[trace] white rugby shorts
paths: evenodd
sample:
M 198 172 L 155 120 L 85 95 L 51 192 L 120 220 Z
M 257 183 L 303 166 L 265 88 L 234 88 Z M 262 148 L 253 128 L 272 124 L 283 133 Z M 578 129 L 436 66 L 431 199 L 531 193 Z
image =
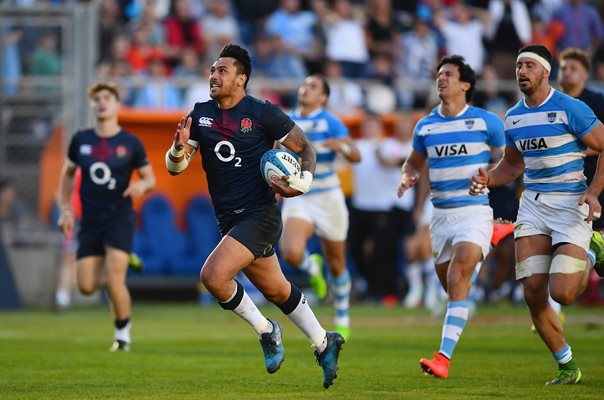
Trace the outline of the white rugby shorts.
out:
M 592 224 L 585 221 L 589 212 L 589 204 L 577 205 L 582 194 L 562 194 L 542 193 L 525 190 L 521 196 L 517 220 L 515 224 L 514 234 L 515 238 L 538 235 L 551 236 L 552 246 L 564 242 L 574 244 L 588 251 L 592 233 Z
M 483 260 L 490 250 L 490 243 L 493 230 L 493 211 L 489 206 L 483 205 L 475 205 L 473 206 L 468 206 L 449 208 L 434 208 L 432 220 L 430 226 L 430 230 L 432 245 L 432 250 L 435 264 L 440 264 L 451 260 L 453 246 L 461 242 L 469 242 L 477 244 L 482 249 Z
M 349 224 L 349 215 L 344 196 L 341 190 L 337 189 L 313 194 L 314 193 L 284 199 L 282 209 L 282 218 L 284 222 L 289 218 L 299 218 L 307 221 L 313 225 L 315 229 L 315 233 L 321 238 L 332 241 L 346 241 Z

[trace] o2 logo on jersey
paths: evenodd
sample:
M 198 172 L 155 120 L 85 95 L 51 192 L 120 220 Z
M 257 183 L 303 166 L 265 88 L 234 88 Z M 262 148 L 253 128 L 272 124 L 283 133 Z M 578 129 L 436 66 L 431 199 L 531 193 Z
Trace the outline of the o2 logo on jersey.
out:
M 107 190 L 114 190 L 116 187 L 116 179 L 112 175 L 111 171 L 109 167 L 106 163 L 102 162 L 95 162 L 90 166 L 89 171 L 90 177 L 93 182 L 98 185 L 107 185 Z
M 241 161 L 242 161 L 241 157 L 235 157 L 235 149 L 232 143 L 228 141 L 220 141 L 215 145 L 214 151 L 218 159 L 223 162 L 230 162 L 235 160 L 234 167 L 241 167 Z M 228 151 L 228 155 L 225 155 L 223 148 L 226 148 Z

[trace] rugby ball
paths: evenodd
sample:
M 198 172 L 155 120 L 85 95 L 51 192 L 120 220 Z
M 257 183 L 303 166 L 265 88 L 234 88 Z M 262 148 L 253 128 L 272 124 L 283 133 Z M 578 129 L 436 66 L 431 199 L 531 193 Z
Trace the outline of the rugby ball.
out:
M 283 185 L 287 183 L 280 181 L 280 177 L 285 176 L 300 175 L 301 171 L 301 167 L 297 160 L 296 156 L 286 151 L 277 149 L 271 149 L 263 154 L 260 164 L 261 173 L 266 182 L 270 185 L 270 182 L 275 182 Z

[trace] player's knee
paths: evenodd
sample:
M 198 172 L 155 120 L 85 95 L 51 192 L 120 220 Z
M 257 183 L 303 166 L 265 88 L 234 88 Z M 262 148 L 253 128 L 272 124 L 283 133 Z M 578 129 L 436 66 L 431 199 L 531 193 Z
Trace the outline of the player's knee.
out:
M 550 294 L 553 300 L 562 305 L 569 305 L 573 303 L 576 297 L 574 292 L 568 289 L 564 289 L 554 291 L 550 291 Z
M 78 282 L 78 287 L 80 292 L 84 295 L 90 295 L 94 293 L 97 290 L 98 286 L 93 282 Z
M 209 268 L 203 268 L 200 272 L 200 279 L 204 286 L 212 293 L 214 292 L 225 283 Z
M 304 248 L 300 249 L 297 249 L 292 246 L 283 245 L 281 248 L 281 254 L 286 263 L 293 267 L 299 266 L 302 262 L 304 258 L 305 250 Z

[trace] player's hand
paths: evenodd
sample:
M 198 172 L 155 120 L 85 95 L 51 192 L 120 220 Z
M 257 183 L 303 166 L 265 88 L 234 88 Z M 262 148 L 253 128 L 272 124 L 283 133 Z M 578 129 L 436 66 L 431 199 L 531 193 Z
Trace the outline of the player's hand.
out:
M 578 204 L 581 206 L 586 203 L 589 205 L 589 213 L 585 221 L 589 223 L 589 222 L 597 220 L 601 218 L 602 208 L 600 204 L 597 196 L 588 191 L 583 193 L 580 199 Z
M 181 121 L 178 123 L 175 135 L 174 136 L 174 148 L 178 150 L 182 149 L 189 139 L 190 135 L 190 129 L 192 121 L 192 117 L 183 117 Z
M 284 197 L 296 197 L 304 193 L 300 191 L 291 187 L 287 181 L 289 177 L 285 176 L 281 176 L 281 177 L 270 183 L 271 189 L 276 193 Z
M 65 237 L 70 237 L 73 231 L 74 225 L 74 218 L 72 212 L 67 209 L 62 210 L 58 219 L 57 224 L 60 229 Z
M 146 186 L 145 182 L 138 180 L 140 181 L 132 182 L 130 184 L 123 193 L 122 196 L 125 198 L 131 196 L 129 197 L 135 198 L 143 196 L 146 192 Z
M 472 176 L 469 182 L 469 194 L 473 196 L 478 195 L 485 194 L 489 193 L 488 186 L 489 179 L 488 174 L 483 168 L 479 168 L 478 174 Z
M 401 180 L 397 190 L 397 195 L 400 199 L 406 191 L 410 188 L 416 184 L 419 179 L 419 175 L 418 174 L 410 176 L 405 173 L 403 173 L 401 177 Z

